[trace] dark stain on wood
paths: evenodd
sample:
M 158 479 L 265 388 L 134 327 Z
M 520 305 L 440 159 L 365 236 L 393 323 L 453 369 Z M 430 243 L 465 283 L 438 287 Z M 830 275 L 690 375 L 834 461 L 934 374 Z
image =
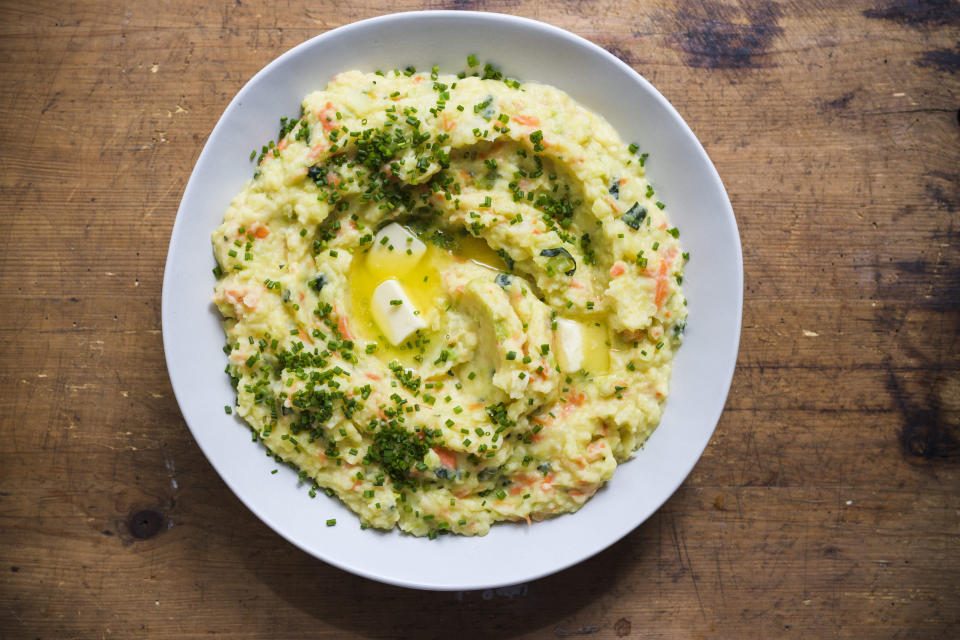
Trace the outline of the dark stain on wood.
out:
M 21 569 L 17 566 L 11 566 L 10 568 L 11 572 L 17 573 Z
M 711 0 L 706 0 L 696 5 L 684 5 L 675 17 L 681 28 L 677 42 L 687 55 L 687 64 L 694 67 L 738 69 L 765 66 L 760 59 L 768 54 L 773 41 L 784 32 L 778 23 L 783 13 L 779 5 L 768 1 L 753 2 L 741 7 L 730 6 Z
M 602 629 L 598 626 L 586 626 L 575 629 L 570 629 L 570 630 L 559 627 L 555 628 L 554 635 L 558 637 L 571 637 L 591 635 L 597 633 Z
M 897 271 L 897 280 L 890 285 L 890 289 L 905 288 L 926 294 L 916 298 L 912 304 L 916 307 L 923 307 L 928 309 L 950 313 L 960 310 L 960 268 L 955 268 L 944 262 L 933 262 L 921 258 L 912 260 L 895 261 L 893 264 Z M 936 363 L 927 363 L 931 368 Z
M 148 539 L 156 535 L 162 528 L 166 520 L 162 514 L 152 509 L 146 509 L 137 512 L 130 517 L 127 524 L 130 532 L 133 537 L 137 539 Z
M 840 97 L 826 103 L 826 106 L 830 108 L 830 109 L 839 110 L 845 109 L 855 95 L 854 92 L 847 92 Z
M 885 4 L 881 7 L 864 11 L 863 15 L 868 18 L 887 20 L 912 27 L 941 26 L 960 23 L 960 5 L 954 0 L 895 0 Z
M 952 432 L 950 426 L 943 420 L 940 400 L 937 391 L 938 381 L 928 387 L 929 391 L 926 398 L 919 402 L 913 401 L 893 371 L 888 369 L 886 382 L 888 390 L 901 414 L 903 424 L 899 436 L 899 442 L 904 452 L 909 456 L 931 460 L 936 459 L 954 458 L 960 454 L 960 444 Z
M 614 44 L 602 44 L 603 48 L 622 61 L 632 67 L 638 62 L 630 50 L 627 49 Z
M 481 10 L 479 11 L 490 10 L 494 11 L 498 10 L 489 6 L 491 4 L 486 0 L 452 0 L 441 4 L 441 8 L 451 10 Z M 503 6 L 516 6 L 519 0 L 502 0 L 496 4 Z
M 936 68 L 951 73 L 955 73 L 960 67 L 960 43 L 953 49 L 940 49 L 925 51 L 917 61 L 918 66 Z
M 960 205 L 960 174 L 953 174 L 942 172 L 929 172 L 926 177 L 935 179 L 925 183 L 924 187 L 925 193 L 938 207 L 951 213 L 957 210 Z M 945 184 L 953 187 L 953 194 L 949 193 L 947 188 L 943 186 Z
M 834 99 L 830 100 L 818 100 L 818 109 L 821 113 L 825 113 L 833 111 L 841 111 L 845 110 L 856 95 L 856 91 L 849 91 Z

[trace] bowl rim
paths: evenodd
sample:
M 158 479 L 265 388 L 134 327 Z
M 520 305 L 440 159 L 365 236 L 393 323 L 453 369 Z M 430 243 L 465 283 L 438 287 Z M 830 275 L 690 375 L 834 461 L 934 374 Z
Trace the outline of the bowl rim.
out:
M 743 259 L 739 228 L 728 195 L 717 170 L 697 137 L 673 105 L 641 74 L 602 47 L 570 31 L 535 19 L 495 12 L 448 10 L 417 10 L 384 14 L 345 24 L 314 36 L 292 47 L 273 59 L 244 83 L 227 105 L 208 136 L 191 172 L 180 201 L 172 230 L 164 271 L 161 299 L 161 325 L 164 354 L 172 389 L 185 423 L 207 460 L 236 497 L 259 519 L 288 542 L 310 555 L 342 570 L 376 581 L 401 587 L 439 591 L 486 589 L 528 582 L 559 572 L 594 556 L 628 535 L 659 510 L 687 479 L 712 438 L 726 403 L 736 366 L 742 327 L 743 293 Z M 204 445 L 183 409 L 183 395 L 188 392 L 173 379 L 176 364 L 173 360 L 171 345 L 174 338 L 169 332 L 173 292 L 170 275 L 175 258 L 178 232 L 184 225 L 186 204 L 198 186 L 197 170 L 213 151 L 211 142 L 227 116 L 240 105 L 262 78 L 269 75 L 300 50 L 315 47 L 327 39 L 391 22 L 452 17 L 457 20 L 508 23 L 537 31 L 600 55 L 608 63 L 620 68 L 654 98 L 695 144 L 695 151 L 708 169 L 710 178 L 723 197 L 722 213 L 733 228 L 736 286 L 736 313 L 734 338 L 731 342 L 727 370 L 714 372 L 722 382 L 723 398 L 710 421 L 709 434 L 674 485 L 650 512 L 614 537 L 571 556 L 553 566 L 507 582 L 492 580 L 453 585 L 429 583 L 412 578 L 405 579 L 379 574 L 309 547 L 288 533 L 261 509 L 250 496 L 237 489 L 217 459 Z

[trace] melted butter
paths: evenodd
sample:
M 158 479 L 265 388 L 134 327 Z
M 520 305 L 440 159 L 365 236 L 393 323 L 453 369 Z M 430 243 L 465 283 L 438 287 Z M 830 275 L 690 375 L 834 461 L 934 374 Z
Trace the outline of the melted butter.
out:
M 612 348 L 608 345 L 610 341 L 609 328 L 604 321 L 595 316 L 582 316 L 574 318 L 581 324 L 583 359 L 582 368 L 593 375 L 601 375 L 607 373 L 609 369 L 609 354 Z
M 493 250 L 484 240 L 470 236 L 467 236 L 457 239 L 457 245 L 456 255 L 461 258 L 471 261 L 478 265 L 496 272 L 504 272 L 507 270 L 506 265 L 502 257 Z M 451 257 L 455 254 L 450 253 Z
M 427 325 L 434 326 L 434 320 L 447 309 L 450 299 L 443 285 L 442 274 L 456 262 L 469 261 L 493 272 L 506 271 L 506 266 L 502 258 L 481 239 L 466 236 L 457 238 L 453 250 L 442 249 L 431 243 L 427 243 L 427 249 L 423 257 L 414 268 L 399 275 L 406 267 L 406 256 L 398 255 L 396 266 L 389 260 L 380 263 L 375 271 L 368 265 L 367 250 L 357 251 L 353 256 L 348 276 L 351 313 L 351 326 L 359 337 L 369 342 L 377 342 L 377 355 L 386 362 L 397 360 L 408 366 L 416 366 L 415 357 L 422 352 L 416 336 L 411 336 L 405 344 L 394 347 L 385 337 L 373 317 L 370 305 L 374 290 L 387 279 L 396 278 Z M 422 338 L 434 341 L 430 328 L 418 332 Z
M 416 338 L 412 335 L 406 343 L 395 347 L 386 339 L 373 317 L 370 306 L 374 290 L 387 279 L 394 278 L 399 282 L 424 321 L 430 326 L 437 314 L 447 306 L 448 298 L 443 288 L 435 254 L 442 251 L 433 246 L 428 246 L 426 253 L 416 268 L 401 275 L 395 275 L 388 264 L 375 272 L 368 267 L 365 250 L 354 253 L 348 276 L 351 312 L 351 326 L 359 337 L 369 342 L 377 343 L 377 353 L 386 361 L 397 359 L 408 365 L 412 365 L 414 356 L 421 352 L 415 345 Z

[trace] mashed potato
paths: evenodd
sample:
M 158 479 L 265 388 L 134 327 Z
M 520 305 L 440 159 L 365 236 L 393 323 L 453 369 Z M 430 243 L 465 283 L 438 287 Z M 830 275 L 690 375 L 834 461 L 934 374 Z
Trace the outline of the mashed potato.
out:
M 229 372 L 237 389 L 236 409 L 272 454 L 300 469 L 301 477 L 340 499 L 368 526 L 434 537 L 440 533 L 483 535 L 496 520 L 529 521 L 578 510 L 655 429 L 666 399 L 673 351 L 680 343 L 687 313 L 680 285 L 686 257 L 644 173 L 645 154 L 624 143 L 608 123 L 555 88 L 511 81 L 490 67 L 466 78 L 399 70 L 381 74 L 348 71 L 303 100 L 301 117 L 283 121 L 279 143 L 262 148 L 254 176 L 232 202 L 212 239 L 218 265 L 214 300 L 225 318 Z

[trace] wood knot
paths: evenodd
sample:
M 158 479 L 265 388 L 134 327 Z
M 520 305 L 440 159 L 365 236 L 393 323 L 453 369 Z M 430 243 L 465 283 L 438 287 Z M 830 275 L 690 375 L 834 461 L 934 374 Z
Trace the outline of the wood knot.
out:
M 156 535 L 161 529 L 165 521 L 165 517 L 161 514 L 153 510 L 147 509 L 136 512 L 127 522 L 131 534 L 134 538 L 141 539 L 148 539 Z
M 626 618 L 620 618 L 615 622 L 613 627 L 617 637 L 625 637 L 629 635 L 632 629 L 632 624 L 630 620 Z
M 924 437 L 914 435 L 908 439 L 907 444 L 909 452 L 913 455 L 923 457 L 927 452 L 927 444 Z

